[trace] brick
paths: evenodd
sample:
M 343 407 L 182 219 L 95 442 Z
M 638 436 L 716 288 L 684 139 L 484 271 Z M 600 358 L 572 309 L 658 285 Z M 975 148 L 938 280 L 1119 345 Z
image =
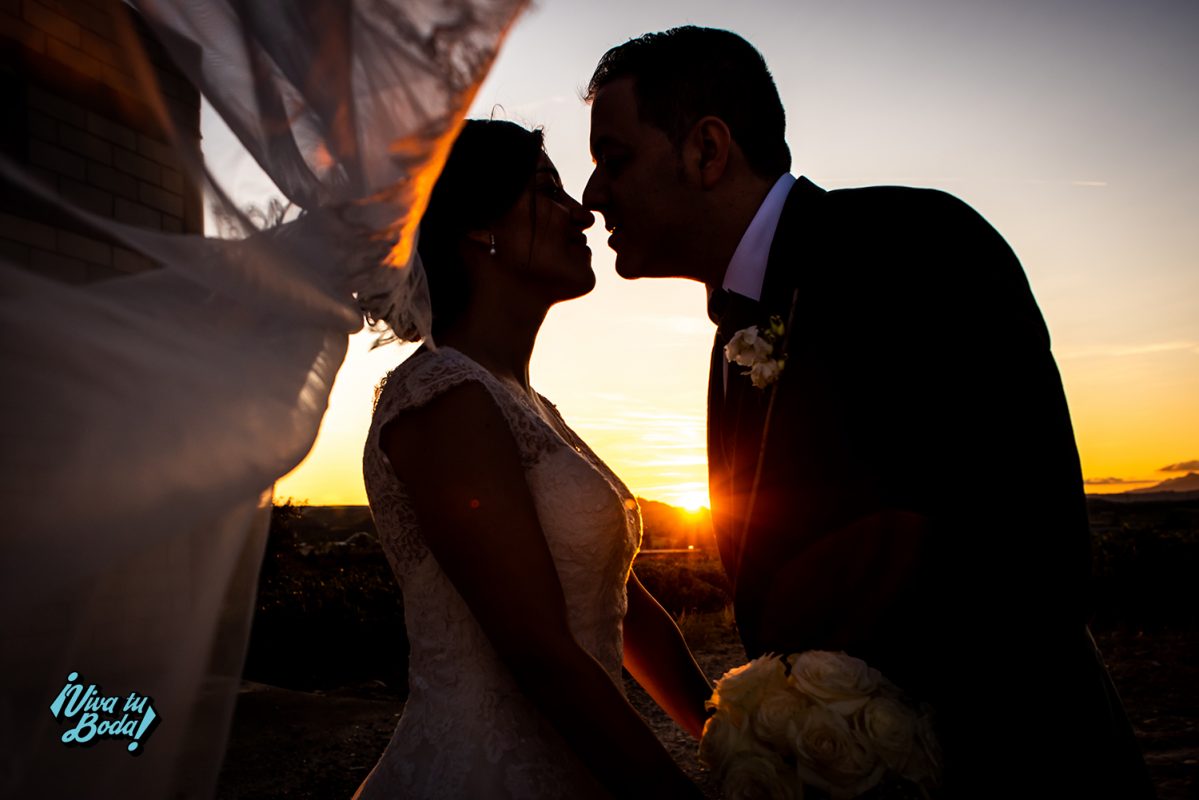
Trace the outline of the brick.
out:
M 60 180 L 67 180 L 51 170 L 38 166 L 30 165 L 27 169 L 28 175 L 34 179 L 37 184 L 41 186 L 52 195 L 57 193 Z
M 197 92 L 193 100 L 186 102 L 171 99 L 167 99 L 166 104 L 172 119 L 180 131 L 188 131 L 199 130 L 200 106 Z
M 88 114 L 83 108 L 57 95 L 46 92 L 36 87 L 31 86 L 28 91 L 29 105 L 57 119 L 71 123 L 79 127 L 86 127 Z
M 162 222 L 162 230 L 167 232 L 176 233 L 183 233 L 182 219 L 168 215 L 164 215 Z
M 119 277 L 124 274 L 110 265 L 100 265 L 88 263 L 86 269 L 86 282 L 92 283 Z
M 80 73 L 89 77 L 102 77 L 104 65 L 96 59 L 86 54 L 77 47 L 63 42 L 50 36 L 47 40 L 46 52 L 48 56 L 65 64 Z
M 187 103 L 192 97 L 196 90 L 188 80 L 180 75 L 173 68 L 169 71 L 165 70 L 158 70 L 157 75 L 162 93 L 168 98 Z
M 60 192 L 62 196 L 86 210 L 96 214 L 108 217 L 113 217 L 113 199 L 110 194 L 79 182 L 64 177 L 60 182 Z
M 142 183 L 139 186 L 139 197 L 142 203 L 176 217 L 181 217 L 183 212 L 182 197 L 150 184 Z
M 27 113 L 29 133 L 31 137 L 42 139 L 49 142 L 56 142 L 58 135 L 58 122 L 50 116 L 39 111 L 29 109 Z
M 156 163 L 121 148 L 114 148 L 113 155 L 113 162 L 116 167 L 121 170 L 135 176 L 144 181 L 153 184 L 159 183 L 161 175 L 160 167 Z
M 44 276 L 67 283 L 79 284 L 87 282 L 87 264 L 80 260 L 36 249 L 32 251 L 30 263 L 35 272 Z
M 23 7 L 23 16 L 26 22 L 43 31 L 58 40 L 69 45 L 78 46 L 80 39 L 80 33 L 79 26 L 66 16 L 34 0 L 24 0 Z
M 145 256 L 122 247 L 113 247 L 113 267 L 123 273 L 132 274 L 156 268 L 155 262 Z
M 205 230 L 205 217 L 204 202 L 198 189 L 191 187 L 190 191 L 184 196 L 184 216 L 183 221 L 185 232 L 203 234 Z
M 162 165 L 177 167 L 179 159 L 173 148 L 168 145 L 139 133 L 138 137 L 138 153 Z
M 106 64 L 119 68 L 128 73 L 129 69 L 116 50 L 114 43 L 87 29 L 81 29 L 80 36 L 80 49 L 86 54 Z
M 87 177 L 90 184 L 98 188 L 129 200 L 138 201 L 138 181 L 131 176 L 101 164 L 89 163 L 87 167 Z
M 148 93 L 141 90 L 138 83 L 134 78 L 117 68 L 105 63 L 102 69 L 102 79 L 105 84 L 117 90 L 135 97 L 141 98 Z
M 137 226 L 161 230 L 161 215 L 156 211 L 143 205 L 119 198 L 115 200 L 116 220 Z
M 182 175 L 178 172 L 167 167 L 162 168 L 161 185 L 167 190 L 176 194 L 182 195 L 183 191 L 183 184 Z
M 86 29 L 98 36 L 113 42 L 115 46 L 119 47 L 113 18 L 112 11 L 121 7 L 118 3 L 106 2 L 99 7 L 94 7 L 86 3 L 72 2 L 70 16 L 81 25 L 81 34 Z
M 46 36 L 45 32 L 14 15 L 6 12 L 0 12 L 0 38 L 19 42 L 27 48 L 40 53 L 45 51 Z
M 57 230 L 57 250 L 59 254 L 79 259 L 94 264 L 111 265 L 112 261 L 111 247 L 106 243 L 87 237 L 75 234 L 62 230 Z
M 88 160 L 110 165 L 112 161 L 112 149 L 110 144 L 93 135 L 73 126 L 67 125 L 61 125 L 59 132 L 59 143 L 64 147 L 86 157 Z
M 54 229 L 46 225 L 7 213 L 0 213 L 0 237 L 20 242 L 26 245 L 47 250 L 54 250 L 56 241 Z
M 31 249 L 26 245 L 6 238 L 0 237 L 0 263 L 28 266 L 31 258 Z
M 137 136 L 133 130 L 94 113 L 88 113 L 86 117 L 85 126 L 89 132 L 116 144 L 129 150 L 136 150 Z
M 30 162 L 36 166 L 44 167 L 57 173 L 81 180 L 85 180 L 85 163 L 83 159 L 56 146 L 39 140 L 31 140 L 29 146 Z

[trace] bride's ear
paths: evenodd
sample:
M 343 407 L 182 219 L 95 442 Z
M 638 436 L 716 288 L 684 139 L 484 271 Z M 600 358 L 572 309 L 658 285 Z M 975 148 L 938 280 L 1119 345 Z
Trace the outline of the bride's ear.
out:
M 473 243 L 481 245 L 490 249 L 494 234 L 491 231 L 485 230 L 472 231 L 467 233 L 467 239 Z
M 474 244 L 479 245 L 486 249 L 490 257 L 494 258 L 497 254 L 495 232 L 479 230 L 466 233 L 467 240 Z

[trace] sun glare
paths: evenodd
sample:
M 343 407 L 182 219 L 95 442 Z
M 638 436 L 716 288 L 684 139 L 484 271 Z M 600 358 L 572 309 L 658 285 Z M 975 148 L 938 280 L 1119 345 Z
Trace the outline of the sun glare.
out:
M 678 504 L 687 511 L 694 513 L 708 506 L 709 502 L 707 491 L 691 491 L 678 496 Z

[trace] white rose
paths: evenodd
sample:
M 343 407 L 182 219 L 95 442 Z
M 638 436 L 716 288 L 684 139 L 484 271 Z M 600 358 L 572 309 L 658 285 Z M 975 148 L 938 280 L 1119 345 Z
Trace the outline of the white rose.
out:
M 863 661 L 840 652 L 818 651 L 808 651 L 798 655 L 792 668 L 790 679 L 800 691 L 831 704 L 835 704 L 837 709 L 847 715 L 862 707 L 871 694 L 879 687 L 880 674 Z
M 727 800 L 794 800 L 798 786 L 793 774 L 779 758 L 766 755 L 741 755 L 730 763 L 722 781 L 723 795 Z
M 797 757 L 797 771 L 801 780 L 829 793 L 834 797 L 854 797 L 874 787 L 881 779 L 885 770 L 884 764 L 862 738 L 852 730 L 843 716 L 832 709 L 816 704 L 808 710 L 793 742 Z
M 796 731 L 809 704 L 804 697 L 789 686 L 785 686 L 771 690 L 763 696 L 751 716 L 751 726 L 757 737 L 767 744 L 781 751 L 789 750 Z
M 917 718 L 913 711 L 903 704 L 887 697 L 875 697 L 868 702 L 862 710 L 861 718 L 861 730 L 877 751 L 889 769 L 899 772 L 911 756 L 916 735 Z
M 699 745 L 699 761 L 719 773 L 723 771 L 729 762 L 739 755 L 760 749 L 758 743 L 754 740 L 749 726 L 742 720 L 741 724 L 736 724 L 727 709 L 720 709 L 705 722 Z
M 782 363 L 772 360 L 765 360 L 753 364 L 750 371 L 750 377 L 752 385 L 757 388 L 762 389 L 768 386 L 777 380 L 782 370 Z
M 757 326 L 753 326 L 736 332 L 724 348 L 725 355 L 727 359 L 741 366 L 749 367 L 769 357 L 773 349 L 772 343 L 761 336 Z
M 742 726 L 746 717 L 757 708 L 766 694 L 774 690 L 787 689 L 786 667 L 776 655 L 766 655 L 728 672 L 718 681 L 709 705 L 728 712 L 736 725 Z

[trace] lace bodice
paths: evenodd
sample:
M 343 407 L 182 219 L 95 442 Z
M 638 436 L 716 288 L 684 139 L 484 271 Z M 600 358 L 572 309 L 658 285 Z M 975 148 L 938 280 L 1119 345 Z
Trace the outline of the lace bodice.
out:
M 420 406 L 464 381 L 475 381 L 487 389 L 510 426 L 565 597 L 571 629 L 579 643 L 608 671 L 617 687 L 621 687 L 621 627 L 626 608 L 625 582 L 641 536 L 640 512 L 629 490 L 565 423 L 544 397 L 542 408 L 460 352 L 444 346 L 435 352 L 420 352 L 391 373 L 380 390 L 364 453 L 364 478 L 381 543 L 402 590 L 410 647 L 409 698 L 394 736 L 363 791 L 362 798 L 541 798 L 601 796 L 600 787 L 544 718 L 521 693 L 460 596 L 424 544 L 411 504 L 379 444 L 380 429 L 402 411 Z

